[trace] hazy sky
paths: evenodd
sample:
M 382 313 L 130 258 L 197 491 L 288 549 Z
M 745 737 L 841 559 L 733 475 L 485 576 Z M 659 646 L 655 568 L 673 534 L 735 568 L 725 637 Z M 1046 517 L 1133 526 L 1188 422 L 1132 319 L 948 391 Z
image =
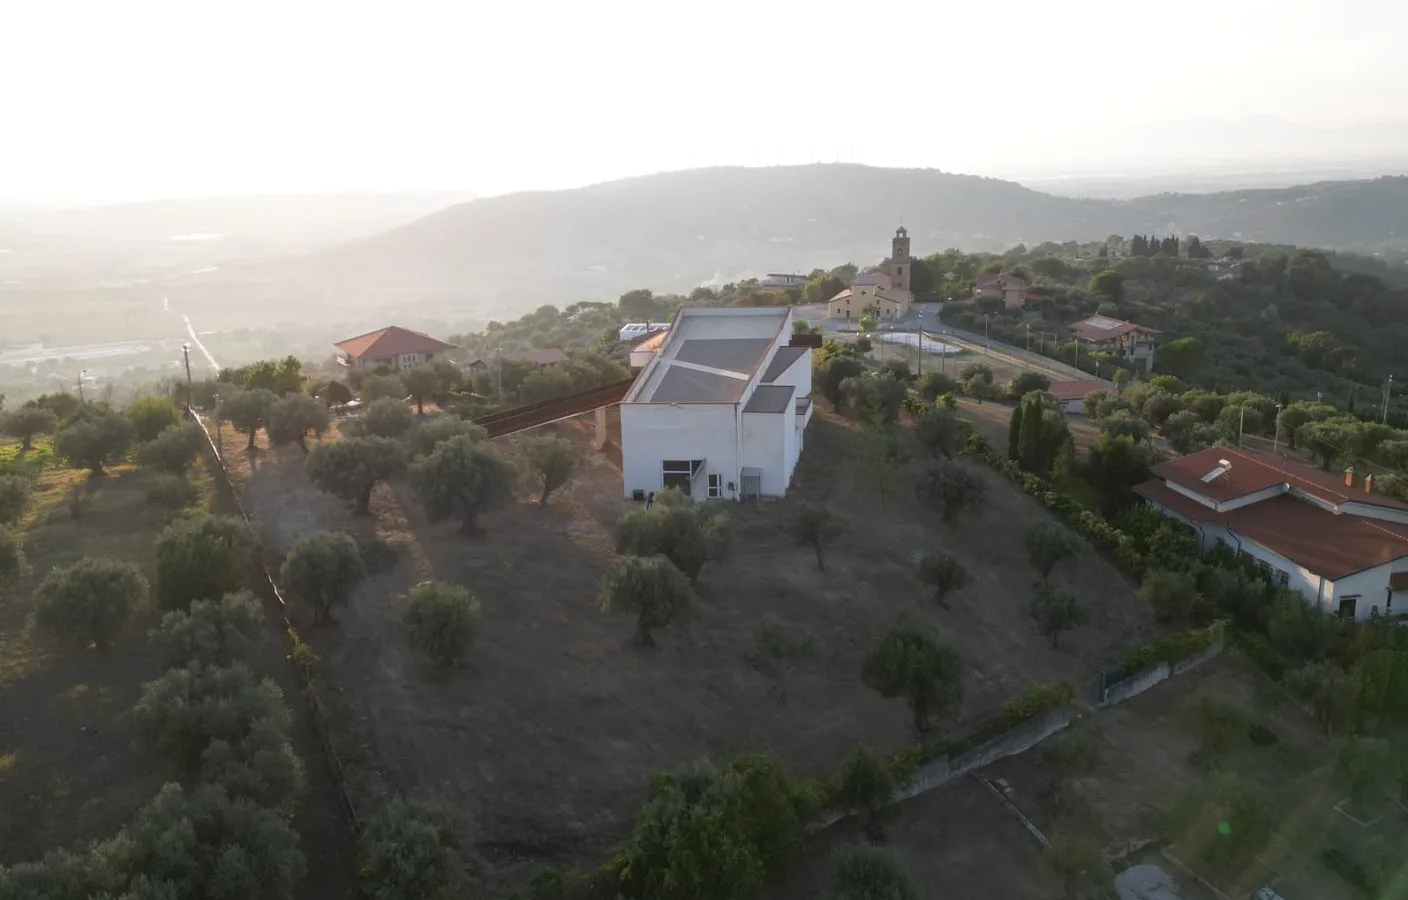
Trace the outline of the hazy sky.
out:
M 760 164 L 842 160 L 990 174 L 1128 164 L 1130 160 L 1225 158 L 1287 145 L 1281 124 L 1251 117 L 1277 117 L 1319 129 L 1408 120 L 1408 5 L 1394 0 L 1189 0 L 1154 4 L 1125 0 L 843 3 L 832 0 L 681 3 L 668 0 L 395 2 L 222 0 L 0 0 L 0 198 L 89 202 L 200 194 L 342 190 L 468 189 L 484 192 L 572 186 L 626 175 L 712 164 Z

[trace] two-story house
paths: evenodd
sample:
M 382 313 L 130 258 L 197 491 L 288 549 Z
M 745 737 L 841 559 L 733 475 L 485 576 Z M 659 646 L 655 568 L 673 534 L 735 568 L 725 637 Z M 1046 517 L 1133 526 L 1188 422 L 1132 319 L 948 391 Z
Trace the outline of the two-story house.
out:
M 1088 350 L 1105 352 L 1129 362 L 1139 371 L 1148 373 L 1152 367 L 1155 349 L 1155 336 L 1161 332 L 1156 329 L 1102 315 L 1096 315 L 1069 325 L 1073 338 L 1086 346 Z

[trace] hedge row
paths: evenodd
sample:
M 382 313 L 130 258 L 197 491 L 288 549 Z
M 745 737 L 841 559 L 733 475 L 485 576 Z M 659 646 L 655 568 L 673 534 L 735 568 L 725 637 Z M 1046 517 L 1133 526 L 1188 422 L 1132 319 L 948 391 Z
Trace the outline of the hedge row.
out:
M 1159 638 L 1146 644 L 1132 648 L 1126 652 L 1117 668 L 1109 674 L 1117 681 L 1166 663 L 1171 666 L 1205 650 L 1222 639 L 1224 635 L 1224 623 L 1219 620 L 1204 628 L 1199 628 Z
M 1017 463 L 994 451 L 982 435 L 972 430 L 971 423 L 961 422 L 960 427 L 966 426 L 969 432 L 965 440 L 965 450 L 1005 476 L 1064 520 L 1093 545 L 1106 553 L 1129 574 L 1138 578 L 1150 567 L 1150 561 L 1140 552 L 1134 539 L 1066 494 L 1056 491 L 1042 478 L 1022 470 Z

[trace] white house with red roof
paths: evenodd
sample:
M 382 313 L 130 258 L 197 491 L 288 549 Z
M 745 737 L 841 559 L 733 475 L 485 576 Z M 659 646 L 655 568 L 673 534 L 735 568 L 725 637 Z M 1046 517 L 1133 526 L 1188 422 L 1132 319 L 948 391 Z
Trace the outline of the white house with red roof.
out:
M 356 368 L 370 370 L 382 365 L 395 369 L 408 369 L 423 362 L 427 362 L 452 350 L 455 346 L 420 332 L 395 326 L 390 326 L 339 342 L 334 345 L 345 354 L 340 359 L 344 364 Z
M 1352 468 L 1341 478 L 1312 466 L 1243 449 L 1216 446 L 1157 465 L 1152 479 L 1134 488 L 1151 505 L 1196 529 L 1202 552 L 1224 545 L 1254 564 L 1281 586 L 1293 588 L 1321 609 L 1361 621 L 1375 614 L 1408 615 L 1408 505 L 1373 491 L 1372 476 L 1358 481 Z
M 1074 339 L 1087 346 L 1089 350 L 1108 353 L 1129 362 L 1139 371 L 1147 373 L 1152 369 L 1155 346 L 1155 335 L 1161 333 L 1156 329 L 1102 315 L 1096 315 L 1074 323 L 1068 326 Z

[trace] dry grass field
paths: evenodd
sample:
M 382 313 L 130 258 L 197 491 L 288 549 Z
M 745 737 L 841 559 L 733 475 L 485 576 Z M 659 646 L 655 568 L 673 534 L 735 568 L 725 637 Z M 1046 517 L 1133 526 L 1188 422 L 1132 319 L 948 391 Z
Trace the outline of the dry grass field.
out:
M 242 437 L 225 434 L 227 453 L 238 468 L 245 506 L 261 524 L 267 554 L 275 561 L 304 533 L 338 528 L 394 547 L 397 562 L 368 579 L 335 627 L 306 633 L 365 733 L 384 786 L 448 800 L 470 812 L 478 822 L 480 843 L 504 884 L 518 882 L 537 865 L 596 861 L 626 834 L 649 773 L 746 750 L 775 749 L 801 774 L 826 774 L 861 741 L 891 751 L 913 740 L 902 701 L 886 701 L 861 684 L 859 665 L 872 640 L 903 612 L 927 620 L 966 659 L 967 690 L 962 712 L 939 729 L 952 734 L 1032 684 L 1070 678 L 1083 687 L 1119 649 L 1152 637 L 1154 626 L 1124 576 L 1087 548 L 1068 579 L 1093 608 L 1091 625 L 1065 636 L 1058 652 L 1037 634 L 1026 612 L 1033 580 L 1022 543 L 1023 529 L 1049 514 L 1012 487 L 980 469 L 991 490 L 986 509 L 950 528 L 941 525 L 903 490 L 882 505 L 849 474 L 850 423 L 819 410 L 810 427 L 795 490 L 786 501 L 729 507 L 737 538 L 728 560 L 707 566 L 698 585 L 702 603 L 688 626 L 663 634 L 656 651 L 634 646 L 632 622 L 607 617 L 596 608 L 596 582 L 613 560 L 613 523 L 632 505 L 622 498 L 614 444 L 601 453 L 590 449 L 590 417 L 559 427 L 581 450 L 577 480 L 541 508 L 525 497 L 482 518 L 487 534 L 467 539 L 452 525 L 430 525 L 409 484 L 378 487 L 369 517 L 354 517 L 344 503 L 307 483 L 298 449 L 261 450 L 249 461 Z M 399 626 L 403 592 L 425 578 L 468 585 L 483 604 L 483 632 L 470 665 L 443 678 L 432 677 L 410 653 Z M 787 707 L 768 696 L 768 682 L 742 659 L 760 618 L 771 612 L 819 634 L 827 649 L 821 664 L 797 677 Z M 826 572 L 786 533 L 797 500 L 824 497 L 850 518 L 850 529 L 830 550 Z M 962 557 L 975 578 L 944 610 L 929 602 L 912 575 L 923 551 L 942 546 Z
M 73 847 L 115 834 L 172 774 L 135 746 L 131 713 L 143 682 L 157 678 L 161 671 L 145 635 L 160 617 L 153 608 L 141 609 L 108 654 L 56 645 L 37 632 L 30 617 L 32 591 L 49 570 L 92 555 L 138 562 L 149 580 L 155 579 L 155 539 L 174 514 L 146 502 L 146 491 L 152 475 L 125 463 L 111 468 L 105 478 L 89 479 L 86 472 L 49 466 L 40 471 L 31 507 L 15 529 L 23 541 L 30 568 L 28 577 L 0 594 L 0 864 L 34 859 L 55 847 Z M 307 769 L 309 793 L 296 821 L 309 862 L 308 897 L 345 896 L 351 864 L 350 832 L 341 818 L 331 774 L 308 728 L 306 712 L 292 668 L 285 662 L 286 638 L 272 621 L 259 650 L 258 669 L 277 680 L 295 716 L 293 742 Z M 199 468 L 190 477 L 199 490 L 201 508 L 220 510 L 211 474 Z M 81 511 L 75 518 L 70 507 L 80 497 Z M 14 453 L 13 445 L 0 445 L 0 452 Z

